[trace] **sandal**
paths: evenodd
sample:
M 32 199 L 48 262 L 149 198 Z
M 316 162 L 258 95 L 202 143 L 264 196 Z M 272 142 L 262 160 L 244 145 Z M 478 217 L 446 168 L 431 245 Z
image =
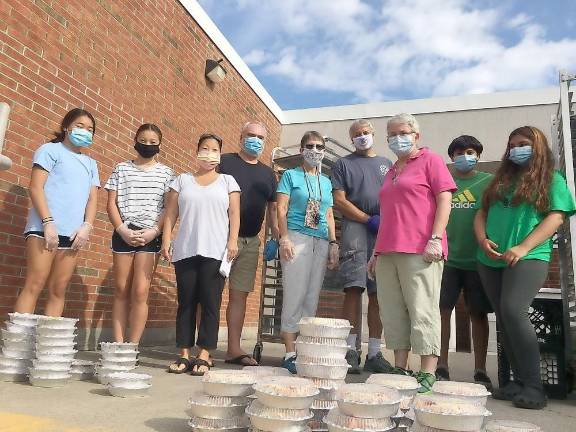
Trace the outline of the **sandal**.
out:
M 517 408 L 531 409 L 538 410 L 544 408 L 547 404 L 547 399 L 546 395 L 542 389 L 531 387 L 524 387 L 524 389 L 513 398 L 513 403 Z
M 171 373 L 178 374 L 182 374 L 187 372 L 192 368 L 192 364 L 189 359 L 184 357 L 181 357 L 173 363 L 168 367 L 168 372 Z M 183 365 L 186 367 L 184 369 L 180 369 L 181 368 L 179 367 Z
M 247 354 L 243 354 L 234 358 L 225 360 L 226 365 L 227 364 L 231 364 L 243 366 L 258 366 L 258 362 L 251 356 Z M 243 361 L 248 359 L 248 362 Z M 254 365 L 252 361 L 256 363 Z
M 512 401 L 516 395 L 522 392 L 524 388 L 522 384 L 514 381 L 510 381 L 504 386 L 499 388 L 492 391 L 492 396 L 494 399 L 501 400 Z
M 191 369 L 192 369 L 190 373 L 193 376 L 202 376 L 208 371 L 200 371 L 199 368 L 201 367 L 205 367 L 209 370 L 213 367 L 212 363 L 202 359 L 198 358 L 196 358 Z M 194 370 L 194 367 L 196 367 L 196 370 Z

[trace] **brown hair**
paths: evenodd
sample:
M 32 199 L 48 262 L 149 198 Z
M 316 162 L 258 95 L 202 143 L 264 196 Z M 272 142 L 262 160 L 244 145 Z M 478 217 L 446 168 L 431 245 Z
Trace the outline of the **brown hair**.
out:
M 323 135 L 316 131 L 308 131 L 306 132 L 305 132 L 301 139 L 300 145 L 302 149 L 310 140 L 318 140 L 325 144 L 325 140 L 323 136 Z
M 554 158 L 543 131 L 531 126 L 524 126 L 513 130 L 509 137 L 507 147 L 502 159 L 501 164 L 494 178 L 485 191 L 482 200 L 482 209 L 486 212 L 495 201 L 504 199 L 506 195 L 513 191 L 511 205 L 518 205 L 524 203 L 531 204 L 541 213 L 549 211 L 550 204 L 549 199 L 549 191 L 554 169 Z M 510 140 L 515 136 L 522 136 L 532 141 L 532 157 L 526 166 L 520 166 L 509 160 L 510 148 Z
M 159 140 L 159 144 L 161 144 L 162 138 L 162 133 L 160 129 L 157 125 L 150 123 L 145 123 L 140 126 L 137 130 L 134 139 L 136 142 L 138 138 L 138 135 L 142 132 L 149 130 L 157 134 Z

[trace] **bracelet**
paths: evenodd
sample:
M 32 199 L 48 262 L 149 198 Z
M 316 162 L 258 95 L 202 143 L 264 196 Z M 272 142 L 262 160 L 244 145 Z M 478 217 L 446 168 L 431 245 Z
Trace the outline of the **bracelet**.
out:
M 336 240 L 333 240 L 329 241 L 330 246 L 331 245 L 334 244 L 338 245 L 338 242 Z
M 44 225 L 50 222 L 54 222 L 54 218 L 52 216 L 48 216 L 48 217 L 43 218 L 41 221 L 43 225 Z

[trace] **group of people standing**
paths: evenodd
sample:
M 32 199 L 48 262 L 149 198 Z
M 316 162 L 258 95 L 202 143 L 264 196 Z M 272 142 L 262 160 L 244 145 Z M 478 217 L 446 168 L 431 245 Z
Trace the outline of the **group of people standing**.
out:
M 436 379 L 449 379 L 448 352 L 451 313 L 462 289 L 471 315 L 475 353 L 474 381 L 492 387 L 485 367 L 488 336 L 487 314 L 494 310 L 514 375 L 513 382 L 493 392 L 495 397 L 512 401 L 518 407 L 541 408 L 547 403 L 540 378 L 538 342 L 526 312 L 547 275 L 552 248 L 551 237 L 576 207 L 563 178 L 554 168 L 554 158 L 543 133 L 534 127 L 520 127 L 510 134 L 500 167 L 494 176 L 475 169 L 484 147 L 476 138 L 465 135 L 455 138 L 446 150 L 452 161 L 451 173 L 441 157 L 420 144 L 420 126 L 411 114 L 399 114 L 387 121 L 387 144 L 398 159 L 394 162 L 374 152 L 375 130 L 368 120 L 353 121 L 349 131 L 355 151 L 337 161 L 330 178 L 320 173 L 326 145 L 323 135 L 311 130 L 300 139 L 301 165 L 285 171 L 278 183 L 272 169 L 259 161 L 268 134 L 263 124 L 251 121 L 241 128 L 239 153 L 222 154 L 223 140 L 215 134 L 201 134 L 196 147 L 197 170 L 179 175 L 156 160 L 163 139 L 159 127 L 145 123 L 135 132 L 135 159 L 118 164 L 104 187 L 108 192 L 108 214 L 114 229 L 111 242 L 116 288 L 112 316 L 115 341 L 139 342 L 146 324 L 148 292 L 160 255 L 174 264 L 178 297 L 176 340 L 181 356 L 169 366 L 169 372 L 202 375 L 213 366 L 210 352 L 217 346 L 220 308 L 225 281 L 229 280 L 229 301 L 227 311 L 228 338 L 227 363 L 256 366 L 256 360 L 241 350 L 240 341 L 248 295 L 254 288 L 260 248 L 260 234 L 266 215 L 279 246 L 283 288 L 281 333 L 286 352 L 281 366 L 295 373 L 295 342 L 300 318 L 315 315 L 326 268 L 338 269 L 345 294 L 342 316 L 352 323 L 347 359 L 351 373 L 359 373 L 361 360 L 356 348 L 359 325 L 357 313 L 363 291 L 367 290 L 369 339 L 365 371 L 414 375 L 420 384 L 420 392 L 429 392 Z M 34 312 L 39 293 L 47 286 L 46 315 L 62 315 L 66 290 L 80 249 L 88 242 L 94 221 L 99 180 L 96 162 L 80 151 L 91 144 L 97 125 L 89 111 L 75 109 L 67 113 L 54 140 L 41 146 L 34 155 L 30 187 L 31 206 L 25 231 L 28 258 L 27 277 L 14 309 L 19 312 Z M 380 349 L 383 330 L 387 347 L 394 351 L 394 366 L 385 360 Z M 421 358 L 419 372 L 411 372 L 408 363 L 410 350 Z M 334 210 L 342 215 L 340 240 L 336 238 Z

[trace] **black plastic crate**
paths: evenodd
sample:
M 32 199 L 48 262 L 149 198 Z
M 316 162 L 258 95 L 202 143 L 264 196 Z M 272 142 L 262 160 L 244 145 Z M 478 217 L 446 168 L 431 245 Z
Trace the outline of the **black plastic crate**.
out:
M 567 373 L 567 359 L 566 354 L 562 300 L 556 299 L 535 299 L 529 311 L 530 320 L 534 326 L 539 342 L 541 363 L 541 377 L 546 392 L 549 397 L 559 399 L 566 398 L 571 389 Z M 498 370 L 499 386 L 504 385 L 514 378 L 501 341 L 500 331 L 498 331 L 497 338 Z

